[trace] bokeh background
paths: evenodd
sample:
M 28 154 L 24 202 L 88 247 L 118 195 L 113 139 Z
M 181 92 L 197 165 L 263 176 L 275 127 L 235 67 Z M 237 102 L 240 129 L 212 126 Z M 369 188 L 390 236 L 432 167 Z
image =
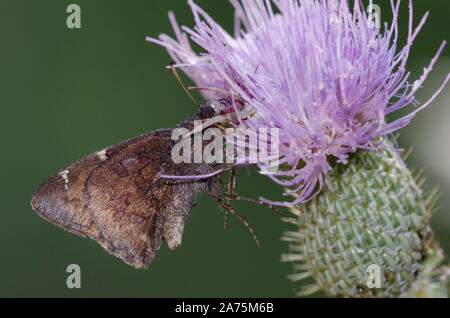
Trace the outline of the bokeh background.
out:
M 104 147 L 157 128 L 172 127 L 196 110 L 170 72 L 165 69 L 170 60 L 164 49 L 144 41 L 146 35 L 156 36 L 160 33 L 173 34 L 166 13 L 173 10 L 181 24 L 193 26 L 191 13 L 185 1 L 135 0 L 131 1 L 89 0 L 0 0 L 0 97 L 1 117 L 0 196 L 0 296 L 57 297 L 106 296 L 127 297 L 291 297 L 296 286 L 284 278 L 291 272 L 291 264 L 280 263 L 280 255 L 288 250 L 286 244 L 280 241 L 281 233 L 292 228 L 270 210 L 247 203 L 240 203 L 235 206 L 252 224 L 262 242 L 262 249 L 258 249 L 244 226 L 233 217 L 227 229 L 223 229 L 223 213 L 212 199 L 202 194 L 188 222 L 181 247 L 173 252 L 163 246 L 148 270 L 135 270 L 107 253 L 94 241 L 77 237 L 44 221 L 33 212 L 29 203 L 33 193 L 44 180 L 77 159 Z M 414 151 L 407 163 L 413 167 L 426 168 L 430 186 L 440 185 L 442 210 L 433 218 L 433 226 L 446 254 L 450 255 L 450 147 L 450 88 L 446 88 L 433 105 L 419 115 L 401 134 L 400 145 L 406 149 L 413 147 Z M 450 39 L 449 24 L 450 4 L 448 0 L 415 0 L 415 24 L 428 9 L 432 12 L 429 20 L 415 43 L 408 67 L 416 79 L 432 57 L 443 39 Z M 251 171 L 249 177 L 244 170 L 239 176 L 238 186 L 242 195 L 256 197 L 263 195 L 279 199 L 281 189 L 269 180 Z M 426 100 L 441 83 L 450 69 L 450 48 L 447 48 L 418 97 L 422 101 Z M 232 6 L 225 0 L 197 0 L 199 4 L 230 32 L 232 27 Z M 66 7 L 71 3 L 80 4 L 82 13 L 82 28 L 71 30 L 66 27 Z M 82 289 L 71 290 L 66 287 L 66 265 L 80 264 L 82 273 Z M 401 28 L 404 39 L 406 34 L 407 2 L 402 1 Z M 391 20 L 391 12 L 382 0 L 382 20 Z

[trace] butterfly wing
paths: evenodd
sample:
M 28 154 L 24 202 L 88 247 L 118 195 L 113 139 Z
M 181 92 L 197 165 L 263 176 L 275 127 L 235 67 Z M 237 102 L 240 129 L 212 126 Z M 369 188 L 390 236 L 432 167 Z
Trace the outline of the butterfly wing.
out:
M 157 178 L 159 173 L 170 174 L 199 174 L 208 172 L 208 165 L 175 165 L 169 157 L 173 143 L 170 139 L 172 129 L 165 129 L 152 132 L 118 144 L 91 155 L 73 164 L 47 180 L 36 192 L 32 200 L 32 207 L 41 217 L 66 230 L 81 236 L 88 236 L 96 240 L 109 252 L 137 268 L 145 268 L 153 260 L 155 253 L 160 247 L 164 238 L 171 249 L 180 245 L 185 223 L 194 204 L 196 195 L 204 189 L 205 181 L 187 181 L 182 182 Z

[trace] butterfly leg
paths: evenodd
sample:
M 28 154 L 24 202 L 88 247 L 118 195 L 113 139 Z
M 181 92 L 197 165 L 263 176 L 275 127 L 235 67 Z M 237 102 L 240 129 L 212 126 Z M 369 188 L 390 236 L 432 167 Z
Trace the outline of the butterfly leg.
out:
M 217 193 L 215 197 L 220 197 L 221 199 L 226 200 L 229 206 L 231 200 L 238 201 L 245 201 L 255 203 L 271 209 L 276 212 L 279 216 L 285 217 L 285 215 L 282 211 L 270 204 L 263 201 L 240 196 L 236 194 L 236 179 L 237 181 L 236 173 L 233 167 L 230 171 L 230 178 L 228 183 L 227 194 L 221 194 Z M 228 211 L 225 216 L 225 227 L 226 229 L 229 214 Z
M 230 172 L 230 176 L 228 184 L 228 188 L 227 190 L 228 196 L 230 196 L 234 195 L 236 187 L 236 177 L 235 170 L 233 167 Z M 224 224 L 224 228 L 226 228 L 228 223 L 229 217 L 229 211 L 226 211 L 225 216 Z M 227 202 L 227 203 L 230 207 L 231 205 L 230 200 L 228 197 Z
M 252 235 L 259 249 L 260 247 L 261 249 L 261 244 L 254 230 L 248 222 L 235 210 L 232 206 L 225 203 L 223 203 L 223 201 L 219 199 L 217 199 L 218 202 L 220 206 L 230 213 L 237 217 L 247 228 Z
M 237 217 L 244 225 L 249 231 L 252 235 L 259 249 L 261 246 L 261 244 L 254 230 L 248 222 L 229 204 L 223 202 L 223 199 L 224 200 L 220 194 L 212 193 L 216 191 L 211 191 L 211 190 L 208 184 L 206 188 L 207 190 L 207 194 L 218 201 L 219 205 L 227 212 L 225 213 L 230 213 Z
M 283 217 L 285 217 L 285 214 L 280 210 L 272 205 L 261 200 L 258 200 L 240 196 L 238 195 L 233 194 L 231 195 L 223 195 L 223 198 L 228 200 L 243 201 L 251 202 L 271 209 L 277 213 L 279 215 Z

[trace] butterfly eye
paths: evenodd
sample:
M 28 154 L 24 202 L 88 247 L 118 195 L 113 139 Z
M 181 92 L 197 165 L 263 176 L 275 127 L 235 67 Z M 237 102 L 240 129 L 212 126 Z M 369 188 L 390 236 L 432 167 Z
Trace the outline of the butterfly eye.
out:
M 201 108 L 201 117 L 205 119 L 207 119 L 211 118 L 215 116 L 215 111 L 213 107 L 209 106 L 205 106 Z

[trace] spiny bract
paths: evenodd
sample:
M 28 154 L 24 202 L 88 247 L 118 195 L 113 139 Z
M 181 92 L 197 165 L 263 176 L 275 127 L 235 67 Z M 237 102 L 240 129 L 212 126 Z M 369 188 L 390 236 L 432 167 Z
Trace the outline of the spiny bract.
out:
M 429 224 L 432 209 L 435 202 L 434 190 L 426 195 L 418 188 L 421 182 L 417 183 L 398 155 L 392 151 L 385 149 L 379 152 L 371 151 L 359 151 L 350 161 L 348 165 L 336 165 L 331 178 L 331 186 L 310 202 L 290 208 L 297 217 L 287 220 L 298 227 L 297 231 L 287 232 L 284 239 L 290 242 L 290 254 L 283 256 L 284 260 L 294 262 L 295 274 L 290 276 L 290 280 L 297 281 L 310 277 L 314 279 L 315 283 L 304 287 L 299 294 L 310 294 L 323 289 L 329 296 L 366 297 L 396 297 L 417 296 L 425 283 L 428 287 L 430 282 L 424 282 L 425 263 L 433 255 L 440 252 L 428 246 L 433 235 Z M 368 271 L 372 264 L 380 269 L 380 288 L 367 288 Z

